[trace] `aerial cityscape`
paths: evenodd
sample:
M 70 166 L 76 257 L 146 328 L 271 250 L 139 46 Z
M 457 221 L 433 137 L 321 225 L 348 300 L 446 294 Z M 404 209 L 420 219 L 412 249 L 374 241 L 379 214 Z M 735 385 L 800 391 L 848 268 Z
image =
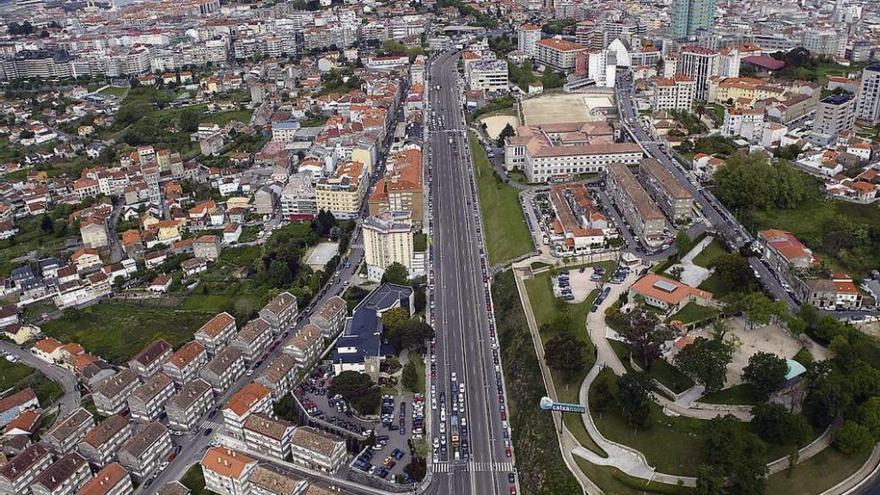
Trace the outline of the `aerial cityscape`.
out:
M 0 495 L 571 495 L 880 495 L 880 3 L 876 0 L 412 0 L 4 0 L 0 7 Z

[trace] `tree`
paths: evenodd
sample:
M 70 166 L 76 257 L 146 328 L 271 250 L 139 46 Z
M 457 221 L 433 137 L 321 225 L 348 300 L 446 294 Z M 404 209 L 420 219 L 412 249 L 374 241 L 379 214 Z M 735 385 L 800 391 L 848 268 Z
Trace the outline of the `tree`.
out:
M 668 327 L 660 322 L 656 314 L 650 311 L 643 305 L 639 305 L 624 318 L 624 325 L 617 331 L 630 346 L 640 365 L 645 369 L 649 369 L 656 359 L 660 357 L 663 343 L 674 336 L 674 332 Z
M 569 382 L 585 369 L 587 364 L 586 351 L 586 345 L 572 334 L 565 333 L 555 335 L 548 340 L 545 345 L 544 354 L 545 361 L 550 368 L 560 373 L 565 382 Z
M 420 351 L 424 349 L 426 341 L 434 337 L 434 331 L 432 327 L 422 320 L 413 318 L 404 322 L 398 327 L 390 331 L 385 331 L 385 336 L 389 343 L 399 352 L 405 349 Z
M 651 411 L 649 406 L 650 400 L 649 391 L 651 386 L 650 381 L 644 373 L 640 373 L 628 372 L 618 379 L 618 390 L 617 401 L 620 408 L 624 420 L 629 424 L 638 427 L 646 427 L 649 423 Z
M 406 267 L 399 263 L 395 262 L 390 265 L 386 268 L 381 281 L 383 283 L 390 283 L 400 285 L 406 285 L 409 279 L 409 275 Z
M 516 136 L 516 131 L 508 122 L 505 126 L 500 133 L 496 141 L 496 145 L 499 147 L 503 147 L 506 141 L 506 138 Z
M 859 407 L 858 415 L 859 423 L 866 427 L 871 433 L 875 440 L 880 439 L 880 397 L 875 397 L 870 398 Z
M 701 474 L 713 473 L 711 480 L 726 479 L 725 489 L 720 493 L 742 495 L 761 495 L 764 491 L 764 485 L 767 469 L 764 458 L 766 449 L 764 443 L 754 434 L 742 429 L 739 421 L 730 415 L 725 417 L 712 419 L 707 428 L 707 433 L 703 449 L 710 471 L 702 471 Z M 710 491 L 704 493 L 719 493 Z
M 676 236 L 675 243 L 677 250 L 680 256 L 684 256 L 693 246 L 692 241 L 686 230 L 683 229 L 678 232 Z
M 753 281 L 753 276 L 752 269 L 746 258 L 736 253 L 726 253 L 719 256 L 713 260 L 712 266 L 719 278 L 726 286 L 731 288 L 738 292 L 747 292 Z
M 410 463 L 404 467 L 404 471 L 417 482 L 423 480 L 427 472 L 427 466 L 425 458 L 418 456 L 413 456 Z
M 723 388 L 726 378 L 726 369 L 732 358 L 733 350 L 730 344 L 720 339 L 708 339 L 704 337 L 697 337 L 694 342 L 683 349 L 676 355 L 675 360 L 676 366 L 683 372 L 699 383 L 703 384 L 708 392 L 713 392 Z
M 399 330 L 410 318 L 410 316 L 406 309 L 398 307 L 397 308 L 393 308 L 383 313 L 382 318 L 383 326 L 386 332 L 393 332 Z
M 765 397 L 781 388 L 785 383 L 788 370 L 788 366 L 785 360 L 771 353 L 759 352 L 750 357 L 747 365 L 743 370 L 743 380 L 751 385 Z
M 378 410 L 380 399 L 380 390 L 372 381 L 369 375 L 352 371 L 344 371 L 334 378 L 328 392 L 331 396 L 338 394 L 361 414 L 375 414 Z
M 189 133 L 196 132 L 199 126 L 199 121 L 201 117 L 201 112 L 194 108 L 185 108 L 180 115 L 180 127 L 181 131 Z
M 762 293 L 758 292 L 751 292 L 739 298 L 733 305 L 733 309 L 737 311 L 742 311 L 745 315 L 751 329 L 757 324 L 762 326 L 770 323 L 773 317 L 782 317 L 786 315 L 788 311 L 784 302 L 772 300 Z
M 267 275 L 267 281 L 270 286 L 276 288 L 286 287 L 290 285 L 293 279 L 292 273 L 288 265 L 285 261 L 278 259 L 274 259 L 270 263 Z
M 589 397 L 589 406 L 591 411 L 595 413 L 600 413 L 605 412 L 614 401 L 618 393 L 617 382 L 614 375 L 610 373 L 600 373 L 591 386 Z
M 47 214 L 43 214 L 41 221 L 41 230 L 47 233 L 54 233 L 54 223 L 51 217 Z
M 773 444 L 802 446 L 810 441 L 812 430 L 804 416 L 788 412 L 784 407 L 778 404 L 765 404 L 756 405 L 752 410 L 753 418 L 750 424 L 754 432 L 764 440 Z
M 724 473 L 717 467 L 709 465 L 702 465 L 698 467 L 697 478 L 697 482 L 695 492 L 696 495 L 724 495 L 726 483 Z
M 847 455 L 850 455 L 867 450 L 873 445 L 875 440 L 869 429 L 851 420 L 847 420 L 835 435 L 834 442 L 835 447 L 841 452 Z
M 403 368 L 401 380 L 402 385 L 408 390 L 415 393 L 419 391 L 418 389 L 419 379 L 417 370 L 414 362 L 411 359 Z

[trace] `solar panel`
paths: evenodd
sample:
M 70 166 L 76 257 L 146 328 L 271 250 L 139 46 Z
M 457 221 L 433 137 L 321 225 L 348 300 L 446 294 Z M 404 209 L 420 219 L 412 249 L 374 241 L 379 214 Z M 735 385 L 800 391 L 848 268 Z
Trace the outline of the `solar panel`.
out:
M 657 280 L 653 285 L 653 287 L 658 289 L 669 293 L 673 292 L 677 289 L 677 285 L 676 285 L 669 281 L 663 280 Z

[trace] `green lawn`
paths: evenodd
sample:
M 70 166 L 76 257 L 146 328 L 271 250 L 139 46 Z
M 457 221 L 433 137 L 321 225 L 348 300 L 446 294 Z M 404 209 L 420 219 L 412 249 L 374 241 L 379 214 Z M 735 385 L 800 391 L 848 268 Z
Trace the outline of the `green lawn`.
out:
M 239 243 L 250 242 L 256 241 L 259 231 L 263 229 L 258 225 L 250 225 L 242 227 L 242 232 L 240 236 L 238 241 Z M 241 249 L 246 249 L 250 247 L 246 246 Z M 242 252 L 246 253 L 249 251 L 244 251 Z
M 207 312 L 166 308 L 114 301 L 108 301 L 80 310 L 67 310 L 61 318 L 45 323 L 43 327 L 44 333 L 63 342 L 78 342 L 88 351 L 114 364 L 123 364 L 135 354 L 152 341 L 161 338 L 166 340 L 175 347 L 193 338 L 193 333 L 215 314 Z
M 120 97 L 126 93 L 127 88 L 120 87 L 114 86 L 108 86 L 101 90 L 99 94 Z
M 730 286 L 723 281 L 721 279 L 717 274 L 713 274 L 701 283 L 697 288 L 713 293 L 715 299 L 720 298 L 734 291 L 736 288 Z
M 61 220 L 56 220 L 56 230 L 52 233 L 48 233 L 42 230 L 41 226 L 42 216 L 33 216 L 22 219 L 18 223 L 19 231 L 14 237 L 0 241 L 0 277 L 6 276 L 21 263 L 14 260 L 34 251 L 40 257 L 58 254 L 63 249 L 66 239 L 75 239 L 79 233 L 74 228 L 67 228 L 65 233 L 62 229 L 62 224 Z
M 181 483 L 191 490 L 191 495 L 209 495 L 213 493 L 205 489 L 205 482 L 203 473 L 200 464 L 196 463 L 189 468 L 180 480 Z
M 823 244 L 826 224 L 836 222 L 851 232 L 858 233 L 864 230 L 880 230 L 880 208 L 877 204 L 864 205 L 818 198 L 802 202 L 794 209 L 774 209 L 755 213 L 752 227 L 755 231 L 771 228 L 776 228 L 790 231 L 815 252 L 833 270 L 843 269 L 853 275 L 862 275 L 869 270 L 880 266 L 880 241 L 871 238 L 869 234 L 857 238 L 866 237 L 853 249 L 829 249 Z
M 413 248 L 415 252 L 426 252 L 428 243 L 427 234 L 423 232 L 418 232 L 413 235 Z
M 694 302 L 690 302 L 679 311 L 670 317 L 669 320 L 678 320 L 686 324 L 702 320 L 713 317 L 719 313 L 716 309 L 700 305 Z
M 251 110 L 231 110 L 227 111 L 219 112 L 205 116 L 201 121 L 208 123 L 214 123 L 223 126 L 232 121 L 238 121 L 246 124 L 250 122 Z
M 680 393 L 692 387 L 694 383 L 689 377 L 680 371 L 671 364 L 662 359 L 658 359 L 652 365 L 647 374 L 651 378 L 655 379 L 671 390 L 676 393 Z M 621 341 L 609 339 L 608 341 L 615 353 L 627 369 L 632 370 L 629 362 L 630 350 L 627 344 Z
M 409 358 L 415 365 L 417 373 L 418 379 L 418 384 L 416 388 L 416 392 L 424 394 L 426 389 L 425 376 L 426 372 L 425 367 L 425 363 L 421 355 L 413 352 L 409 354 Z
M 704 396 L 699 399 L 700 402 L 712 404 L 747 405 L 756 405 L 765 401 L 760 393 L 748 384 L 740 384 Z
M 40 403 L 41 407 L 46 408 L 57 399 L 63 395 L 63 390 L 61 386 L 46 377 L 35 369 L 21 363 L 12 363 L 0 357 L 0 392 L 10 391 L 10 393 L 19 391 L 29 387 L 32 388 Z
M 593 464 L 578 456 L 574 456 L 576 462 L 583 473 L 607 495 L 637 495 L 646 494 L 681 495 L 693 493 L 693 489 L 680 487 L 656 482 L 650 482 L 630 476 L 611 466 L 602 466 Z
M 574 413 L 563 413 L 563 421 L 565 425 L 582 446 L 595 453 L 604 457 L 608 456 L 595 441 L 591 438 L 584 425 L 581 415 Z
M 849 456 L 842 454 L 833 447 L 829 447 L 811 458 L 795 466 L 791 475 L 785 471 L 769 476 L 766 484 L 765 493 L 770 494 L 781 494 L 786 493 L 802 495 L 817 495 L 823 493 L 859 470 L 866 461 L 871 450 Z
M 724 247 L 717 239 L 713 239 L 693 260 L 694 264 L 707 268 L 710 266 L 715 259 L 727 253 L 726 249 Z
M 474 163 L 477 184 L 484 225 L 484 236 L 488 251 L 490 265 L 509 260 L 533 251 L 532 239 L 524 218 L 516 189 L 504 183 L 494 171 L 478 138 L 471 132 L 469 137 Z

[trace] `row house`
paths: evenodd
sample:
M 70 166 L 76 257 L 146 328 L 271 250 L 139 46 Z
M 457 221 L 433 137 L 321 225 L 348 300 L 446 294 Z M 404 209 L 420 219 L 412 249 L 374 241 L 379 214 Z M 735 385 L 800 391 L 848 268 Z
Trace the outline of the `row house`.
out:
M 79 408 L 69 416 L 47 432 L 41 439 L 46 443 L 56 452 L 60 454 L 64 454 L 74 449 L 77 445 L 84 437 L 88 431 L 94 427 L 95 423 L 94 417 L 90 412 L 83 408 Z
M 72 452 L 60 458 L 38 475 L 31 486 L 32 495 L 74 495 L 88 480 L 92 476 L 87 460 L 78 453 Z
M 270 325 L 264 318 L 257 318 L 248 322 L 236 335 L 229 345 L 240 350 L 249 365 L 253 365 L 268 348 L 272 341 L 272 334 Z
M 252 414 L 269 412 L 272 407 L 272 399 L 270 391 L 262 385 L 255 383 L 249 383 L 233 395 L 224 406 L 222 410 L 225 425 L 227 433 L 239 438 L 243 437 L 243 426 L 246 419 Z
M 158 422 L 151 422 L 127 442 L 118 453 L 119 462 L 128 469 L 137 480 L 142 481 L 159 468 L 173 448 L 169 431 L 164 425 Z
M 303 369 L 307 368 L 320 354 L 323 347 L 324 339 L 322 329 L 312 323 L 308 323 L 301 328 L 297 334 L 293 337 L 288 345 L 284 347 L 284 352 L 289 354 L 295 359 L 297 366 Z
M 163 368 L 164 364 L 171 356 L 173 351 L 172 346 L 166 341 L 161 339 L 153 342 L 147 346 L 129 361 L 129 368 L 133 370 L 143 379 L 147 379 Z
M 212 388 L 209 383 L 201 379 L 196 379 L 183 385 L 179 391 L 166 402 L 165 408 L 170 428 L 177 431 L 189 431 L 195 426 L 197 422 L 211 407 L 214 401 Z
M 134 489 L 129 472 L 120 463 L 112 463 L 103 468 L 78 491 L 75 495 L 127 495 L 133 493 Z
M 208 354 L 205 347 L 197 341 L 190 341 L 173 353 L 163 365 L 163 372 L 179 385 L 187 382 L 191 380 L 197 375 L 199 371 L 208 361 Z
M 23 450 L 11 460 L 0 466 L 0 493 L 13 494 L 25 494 L 38 475 L 46 469 L 52 462 L 52 457 L 47 445 L 42 443 L 36 443 Z
M 130 414 L 131 418 L 136 421 L 148 422 L 157 420 L 163 412 L 165 404 L 175 393 L 175 388 L 174 383 L 168 376 L 163 373 L 158 373 L 142 385 L 135 389 L 128 399 Z
M 228 346 L 221 351 L 207 364 L 200 370 L 199 376 L 211 385 L 215 393 L 221 395 L 237 380 L 244 374 L 245 370 L 243 353 L 235 347 Z
M 137 374 L 133 371 L 129 369 L 124 369 L 114 376 L 104 381 L 92 394 L 93 401 L 99 414 L 106 416 L 120 413 L 126 409 L 128 398 L 140 384 Z
M 293 462 L 308 468 L 322 471 L 333 474 L 345 460 L 345 443 L 341 438 L 329 435 L 311 427 L 299 427 L 294 432 L 291 442 L 291 451 Z
M 282 292 L 276 296 L 260 310 L 259 315 L 264 320 L 269 323 L 274 333 L 277 334 L 287 329 L 294 321 L 298 315 L 298 303 L 297 298 L 288 292 Z
M 312 315 L 309 321 L 316 326 L 322 329 L 322 333 L 325 338 L 331 338 L 340 332 L 344 325 L 347 314 L 347 304 L 345 300 L 338 296 L 333 296 L 321 305 L 319 309 Z
M 222 348 L 230 342 L 234 335 L 237 329 L 235 320 L 227 311 L 216 315 L 203 325 L 194 335 L 196 340 L 204 346 L 210 355 L 214 355 Z
M 123 416 L 117 414 L 109 417 L 88 431 L 78 446 L 78 452 L 93 464 L 100 466 L 107 465 L 116 455 L 119 450 L 130 438 L 133 432 L 131 423 Z
M 261 384 L 271 391 L 273 400 L 279 400 L 292 391 L 296 376 L 296 362 L 294 358 L 287 354 L 281 354 L 268 363 L 260 375 L 256 378 L 255 382 Z
M 263 414 L 256 413 L 249 416 L 243 424 L 243 434 L 245 442 L 249 449 L 268 455 L 280 460 L 285 460 L 290 452 L 290 443 L 296 426 L 292 423 Z

